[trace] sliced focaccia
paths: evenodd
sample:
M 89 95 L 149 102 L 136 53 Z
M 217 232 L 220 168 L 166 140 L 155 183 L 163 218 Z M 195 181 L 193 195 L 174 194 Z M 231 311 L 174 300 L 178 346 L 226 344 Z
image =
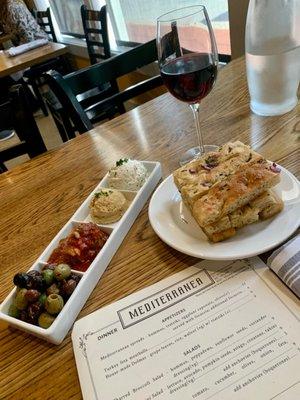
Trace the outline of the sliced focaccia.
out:
M 219 220 L 211 224 L 202 227 L 203 231 L 208 235 L 226 230 L 232 228 L 240 228 L 244 226 L 259 221 L 259 214 L 260 210 L 256 207 L 252 208 L 250 205 L 246 205 L 223 217 Z
M 265 220 L 272 217 L 278 213 L 281 212 L 284 206 L 282 199 L 277 201 L 273 201 L 275 202 L 272 204 L 270 204 L 259 213 L 259 216 L 261 220 Z
M 230 176 L 224 181 L 219 182 L 193 204 L 192 211 L 193 216 L 201 227 L 211 224 L 220 219 L 224 216 L 233 212 L 237 209 L 241 208 L 268 189 L 280 182 L 280 170 L 272 163 L 263 160 L 251 165 L 245 166 Z
M 237 229 L 255 222 L 259 220 L 264 220 L 272 217 L 281 211 L 283 207 L 283 203 L 272 191 L 266 191 L 245 206 L 234 211 L 234 212 L 222 217 L 220 220 L 201 228 L 211 241 L 218 242 L 235 235 Z
M 232 143 L 228 143 L 220 147 L 218 151 L 206 153 L 201 157 L 190 162 L 174 171 L 173 175 L 176 186 L 179 188 L 186 185 L 197 183 L 200 175 L 210 171 L 212 169 L 218 165 L 234 157 L 242 155 L 246 160 L 250 157 L 251 151 L 250 147 L 241 142 L 237 141 Z
M 211 234 L 205 234 L 208 236 L 209 240 L 215 243 L 226 240 L 227 239 L 236 235 L 236 229 L 234 228 L 230 228 L 220 232 L 215 232 Z
M 233 143 L 228 143 L 221 147 L 218 152 L 211 152 L 196 160 L 195 160 L 180 168 L 173 173 L 174 181 L 178 189 L 181 193 L 183 200 L 188 207 L 192 208 L 194 202 L 204 195 L 216 184 L 227 179 L 227 177 L 233 174 L 244 165 L 252 164 L 264 158 L 261 155 L 255 152 L 241 142 L 238 141 Z
M 269 191 L 265 192 L 261 195 L 256 198 L 251 202 L 251 206 L 259 208 L 259 218 L 263 220 L 266 219 L 270 218 L 280 212 L 283 208 L 283 202 L 273 191 L 267 190 Z

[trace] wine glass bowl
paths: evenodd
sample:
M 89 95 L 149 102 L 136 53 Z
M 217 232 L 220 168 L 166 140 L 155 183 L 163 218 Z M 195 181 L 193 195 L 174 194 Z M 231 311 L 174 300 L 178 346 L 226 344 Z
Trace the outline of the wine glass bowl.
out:
M 169 12 L 159 17 L 157 21 L 157 42 L 158 58 L 161 75 L 164 83 L 170 93 L 177 99 L 190 105 L 194 116 L 198 141 L 198 146 L 194 147 L 186 152 L 180 161 L 183 164 L 209 151 L 215 150 L 217 146 L 205 146 L 203 140 L 200 129 L 199 116 L 199 105 L 202 99 L 208 95 L 212 88 L 217 77 L 218 55 L 214 35 L 208 15 L 204 6 L 190 6 Z

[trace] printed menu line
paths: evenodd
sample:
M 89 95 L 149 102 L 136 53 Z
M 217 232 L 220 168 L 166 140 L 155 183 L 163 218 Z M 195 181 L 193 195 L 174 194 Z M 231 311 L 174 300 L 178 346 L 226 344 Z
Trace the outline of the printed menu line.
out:
M 216 392 L 210 396 L 205 398 L 204 400 L 207 400 L 213 397 L 223 391 L 232 386 L 241 380 L 250 375 L 256 371 L 262 368 L 266 365 L 278 358 L 282 356 L 287 354 L 289 351 L 293 349 L 292 346 L 291 348 L 277 356 L 260 366 L 256 368 L 247 374 L 243 376 L 238 379 L 220 390 Z M 288 358 L 291 359 L 292 357 Z
M 215 353 L 201 361 L 203 362 L 217 355 L 221 352 L 222 352 L 229 347 L 230 347 L 249 336 L 254 333 L 260 330 L 271 323 L 273 322 L 271 321 L 268 322 L 260 327 L 256 329 L 250 333 L 237 340 L 232 342 L 232 343 L 227 346 L 226 346 L 220 350 L 219 350 Z
M 79 349 L 74 349 L 81 374 L 80 378 L 84 399 L 137 400 L 154 400 L 191 398 L 205 400 L 252 398 L 258 392 L 263 400 L 276 400 L 283 397 L 294 399 L 300 387 L 297 366 L 300 359 L 300 345 L 297 331 L 299 324 L 295 317 L 297 313 L 289 302 L 284 309 L 279 295 L 272 286 L 272 274 L 257 260 L 257 267 L 244 261 L 220 263 L 221 269 L 204 272 L 209 263 L 202 262 L 171 278 L 111 305 L 89 317 L 89 323 L 77 322 L 77 332 L 73 332 L 72 339 L 81 339 Z M 265 281 L 265 276 L 271 278 L 268 286 Z M 137 323 L 130 328 L 125 328 L 133 322 Z M 123 325 L 120 317 L 122 311 Z M 155 312 L 152 319 L 148 317 Z
M 255 343 L 254 344 L 254 345 L 249 347 L 232 357 L 233 358 L 227 359 L 222 363 L 216 366 L 217 367 L 219 367 L 225 364 L 239 356 L 241 354 L 262 342 L 275 335 L 278 331 L 278 330 L 273 333 L 267 337 L 266 337 L 259 341 Z M 215 370 L 215 368 L 212 368 L 214 369 L 208 371 L 205 373 L 201 375 L 196 378 L 195 379 L 195 380 L 199 379 L 205 375 Z M 284 334 L 283 336 L 285 336 Z M 210 356 L 209 358 L 211 358 Z
M 211 290 L 215 287 L 223 284 L 229 280 L 230 280 L 243 272 L 248 270 L 250 268 L 247 266 L 244 267 L 234 273 L 230 274 L 230 276 L 218 282 L 215 282 L 214 286 L 212 288 L 211 286 L 207 288 L 202 292 L 205 293 L 207 292 L 205 291 L 209 291 Z M 220 271 L 225 272 L 227 268 L 225 269 L 221 269 L 217 272 L 219 273 Z M 235 264 L 233 263 L 229 265 L 232 266 L 230 265 Z M 242 286 L 243 284 L 239 285 Z M 196 295 L 199 296 L 199 294 Z M 229 266 L 225 266 L 227 267 Z M 228 269 L 230 269 L 229 267 Z M 200 294 L 202 294 L 201 292 Z
M 230 314 L 231 313 L 235 311 L 244 306 L 250 302 L 254 300 L 254 297 L 251 298 L 247 301 L 243 303 L 237 307 L 230 310 Z
M 165 340 L 149 348 L 149 350 L 150 350 L 158 346 L 159 346 L 165 342 L 178 336 L 196 326 L 208 320 L 215 315 L 229 308 L 229 306 L 230 306 L 246 298 L 251 295 L 247 295 L 242 298 L 237 300 L 236 301 L 231 303 L 225 307 L 219 310 L 212 314 L 211 314 L 206 318 L 201 320 L 196 323 L 191 325 L 187 328 L 174 335 L 169 337 Z M 249 300 L 241 305 L 237 308 L 232 311 L 234 311 L 250 301 L 252 301 L 252 299 Z

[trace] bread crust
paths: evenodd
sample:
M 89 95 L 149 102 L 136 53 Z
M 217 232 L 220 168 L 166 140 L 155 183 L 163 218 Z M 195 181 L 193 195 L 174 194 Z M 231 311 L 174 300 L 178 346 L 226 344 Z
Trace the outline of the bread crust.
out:
M 280 171 L 276 164 L 266 161 L 263 157 L 241 142 L 237 141 L 226 143 L 216 152 L 210 152 L 178 169 L 173 174 L 174 181 L 181 195 L 183 201 L 189 209 L 197 222 L 211 241 L 216 242 L 226 239 L 235 235 L 237 229 L 262 219 L 270 218 L 283 209 L 283 202 L 267 190 L 280 182 Z
M 226 180 L 215 185 L 210 191 L 195 202 L 192 208 L 192 214 L 200 226 L 205 226 L 214 222 L 226 215 L 245 205 L 265 191 L 278 183 L 280 179 L 279 173 L 274 171 L 270 162 L 264 161 L 243 168 L 232 175 Z
M 211 152 L 196 160 L 195 160 L 180 168 L 173 173 L 174 181 L 182 196 L 184 203 L 192 210 L 193 204 L 200 198 L 207 193 L 212 187 L 220 182 L 225 180 L 245 165 L 250 165 L 264 159 L 260 154 L 255 152 L 241 142 L 237 141 L 238 142 L 228 143 L 221 147 L 218 152 Z
M 227 235 L 226 232 L 223 236 L 221 232 L 227 231 L 232 228 L 237 229 L 256 222 L 260 220 L 264 220 L 272 217 L 278 213 L 283 209 L 283 202 L 272 191 L 268 190 L 246 205 L 225 216 L 213 223 L 202 227 L 203 232 L 212 240 L 215 241 L 225 240 L 221 237 Z M 217 238 L 221 240 L 216 240 Z

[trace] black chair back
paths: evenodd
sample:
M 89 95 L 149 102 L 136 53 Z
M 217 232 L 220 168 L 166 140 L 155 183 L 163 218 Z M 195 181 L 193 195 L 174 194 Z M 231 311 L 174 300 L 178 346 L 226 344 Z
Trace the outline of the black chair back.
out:
M 100 11 L 90 10 L 84 5 L 81 5 L 81 11 L 82 21 L 88 52 L 91 64 L 95 64 L 104 59 L 110 58 L 111 56 L 108 34 L 107 25 L 107 17 L 106 6 L 103 6 Z
M 41 11 L 33 10 L 33 14 L 37 22 L 47 34 L 50 40 L 54 42 L 57 42 L 57 40 L 55 32 L 53 25 L 50 8 L 46 8 L 48 9 L 45 11 Z
M 77 99 L 80 94 L 125 75 L 153 62 L 157 60 L 156 41 L 152 40 L 131 50 L 89 67 L 64 76 L 56 72 L 50 73 L 48 83 L 57 98 L 63 107 L 64 111 L 68 113 L 76 129 L 81 133 L 83 133 L 93 128 L 90 116 L 95 112 L 99 112 L 108 107 L 114 106 L 130 99 L 161 85 L 162 81 L 160 75 L 155 76 L 138 83 L 126 89 L 122 92 L 116 93 L 109 97 L 99 101 L 85 109 L 84 109 Z
M 27 153 L 30 158 L 34 157 L 46 151 L 47 151 L 31 110 L 29 103 L 24 90 L 23 86 L 19 84 L 20 85 L 14 85 L 10 90 L 10 101 L 0 104 L 0 121 L 5 121 L 5 128 L 9 127 L 13 127 L 19 138 L 20 142 L 12 146 L 6 148 L 0 151 L 0 173 L 7 170 L 4 164 L 4 162 Z M 0 126 L 2 128 L 1 123 Z

